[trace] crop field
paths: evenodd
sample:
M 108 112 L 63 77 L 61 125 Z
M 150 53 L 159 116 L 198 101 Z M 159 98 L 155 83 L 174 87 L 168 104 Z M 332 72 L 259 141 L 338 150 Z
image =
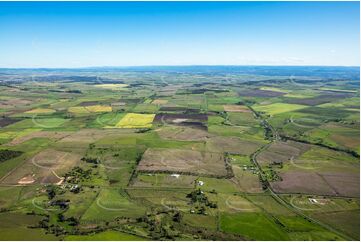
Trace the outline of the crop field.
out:
M 106 112 L 110 112 L 112 111 L 112 107 L 108 106 L 98 105 L 93 105 L 89 106 L 84 106 L 74 107 L 70 107 L 69 110 L 70 113 L 81 114 L 93 113 Z
M 354 78 L 343 73 L 341 78 L 332 79 L 328 76 L 309 76 L 310 71 L 289 81 L 278 68 L 268 76 L 263 73 L 258 75 L 254 70 L 248 75 L 226 69 L 214 73 L 210 67 L 205 71 L 148 71 L 105 69 L 79 71 L 58 69 L 56 76 L 48 70 L 3 70 L 0 74 L 0 152 L 0 240 L 46 240 L 238 240 L 359 240 L 360 187 L 359 92 L 354 87 Z M 40 81 L 30 81 L 29 76 Z
M 225 105 L 223 106 L 225 111 L 228 112 L 241 112 L 241 113 L 243 112 L 248 113 L 246 112 L 251 112 L 251 110 L 250 110 L 246 107 L 242 105 Z
M 324 143 L 334 147 L 342 147 L 346 149 L 354 150 L 359 153 L 360 145 L 359 141 L 359 137 L 355 131 L 356 127 L 353 125 L 346 125 L 334 123 L 328 123 L 308 131 L 304 134 L 308 136 L 310 140 L 320 140 Z
M 107 89 L 116 90 L 124 88 L 128 86 L 127 84 L 123 84 L 119 83 L 121 84 L 98 84 L 94 85 L 95 87 Z
M 206 149 L 209 151 L 224 153 L 241 154 L 245 155 L 249 155 L 255 152 L 261 145 L 261 143 L 250 141 L 243 140 L 236 137 L 213 137 L 208 139 L 206 145 Z
M 201 152 L 192 150 L 164 149 L 148 149 L 144 154 L 138 166 L 138 170 L 145 172 L 160 171 L 179 172 L 186 173 L 207 174 L 223 176 L 226 174 L 225 166 L 223 160 L 223 155 L 216 153 L 211 153 L 207 152 L 203 155 Z
M 33 109 L 25 112 L 25 113 L 30 114 L 47 114 L 55 112 L 55 110 L 47 108 L 35 108 L 37 109 Z
M 129 113 L 125 115 L 116 125 L 117 128 L 149 128 L 152 126 L 152 122 L 155 116 L 154 114 L 141 114 L 133 113 Z

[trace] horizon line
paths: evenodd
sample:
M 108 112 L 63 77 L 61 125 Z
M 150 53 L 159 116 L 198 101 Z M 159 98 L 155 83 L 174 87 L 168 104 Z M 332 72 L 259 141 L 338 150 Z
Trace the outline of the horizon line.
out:
M 251 64 L 248 65 L 244 64 L 236 65 L 238 64 L 216 64 L 218 65 L 211 64 L 213 65 L 207 64 L 191 64 L 187 65 L 130 65 L 108 66 L 94 66 L 72 67 L 0 67 L 0 69 L 83 69 L 106 68 L 131 68 L 154 67 L 345 67 L 360 68 L 360 65 L 287 65 L 283 65 L 259 64 L 255 65 Z

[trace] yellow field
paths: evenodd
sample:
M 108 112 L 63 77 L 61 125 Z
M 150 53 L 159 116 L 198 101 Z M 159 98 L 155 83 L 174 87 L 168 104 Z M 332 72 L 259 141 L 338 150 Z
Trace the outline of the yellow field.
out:
M 125 84 L 121 83 L 119 84 L 98 84 L 94 86 L 96 87 L 103 88 L 107 89 L 116 90 L 122 89 L 128 86 L 128 84 Z
M 35 108 L 37 109 L 30 110 L 25 112 L 25 113 L 30 114 L 41 114 L 52 113 L 56 111 L 52 109 L 42 108 Z
M 299 99 L 306 98 L 311 98 L 316 96 L 317 95 L 310 93 L 312 94 L 305 94 L 301 93 L 303 94 L 299 93 L 301 94 L 295 93 L 289 93 L 285 95 L 284 96 L 284 97 L 295 98 L 301 98 Z
M 90 113 L 105 112 L 110 112 L 112 111 L 112 107 L 111 106 L 95 105 L 91 105 L 93 106 L 75 107 L 71 107 L 67 110 L 70 112 L 80 114 Z
M 121 128 L 149 128 L 152 126 L 152 122 L 155 116 L 155 114 L 145 114 L 127 113 L 116 125 L 116 127 Z
M 0 139 L 13 139 L 17 137 L 22 137 L 30 134 L 41 130 L 42 129 L 37 129 L 33 128 L 31 129 L 23 129 L 20 131 L 8 131 L 0 133 Z
M 270 91 L 281 92 L 287 93 L 289 91 L 275 87 L 271 87 L 265 86 L 266 87 L 261 87 L 260 90 Z
M 320 87 L 322 88 L 318 88 L 318 90 L 327 91 L 342 92 L 355 93 L 358 91 L 354 90 L 339 89 L 335 88 L 330 88 Z

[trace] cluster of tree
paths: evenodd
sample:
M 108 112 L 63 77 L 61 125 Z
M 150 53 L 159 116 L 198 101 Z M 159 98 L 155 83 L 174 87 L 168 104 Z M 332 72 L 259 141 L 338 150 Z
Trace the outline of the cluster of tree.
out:
M 272 129 L 269 125 L 268 122 L 263 120 L 261 123 L 262 127 L 263 125 L 264 130 L 264 134 L 266 139 L 268 140 L 272 140 L 274 138 Z
M 281 161 L 275 161 L 271 162 L 268 166 L 271 170 L 273 167 L 278 167 L 276 168 L 282 169 L 283 167 L 283 162 Z
M 68 209 L 70 200 L 68 199 L 69 200 L 61 199 L 56 199 L 58 200 L 54 200 L 50 202 L 50 205 L 53 206 L 57 206 L 61 208 L 63 210 Z
M 21 155 L 22 154 L 24 153 L 20 151 L 16 151 L 5 149 L 4 150 L 0 150 L 0 163 L 5 161 L 11 159 L 15 158 Z
M 208 197 L 206 196 L 204 192 L 199 189 L 197 190 L 195 190 L 188 194 L 187 193 L 187 198 L 190 198 L 192 203 L 198 203 L 203 204 L 211 208 L 217 208 L 217 204 L 213 202 L 209 201 Z M 204 207 L 202 208 L 201 206 L 200 210 L 202 211 L 201 214 L 203 214 L 205 213 L 205 209 Z
M 145 133 L 151 130 L 151 128 L 143 128 L 136 130 L 135 133 Z
M 227 178 L 225 179 L 231 178 L 235 175 L 233 175 L 233 169 L 232 171 L 232 175 L 226 174 L 228 175 L 221 175 L 213 174 L 203 173 L 188 171 L 177 171 L 176 173 L 182 175 L 201 176 L 205 177 L 216 178 L 220 179 Z M 154 174 L 173 174 L 175 173 L 174 171 L 160 170 L 149 170 L 145 171 L 139 171 L 139 173 Z
M 100 160 L 98 158 L 90 157 L 82 157 L 81 160 L 87 162 L 87 163 L 98 164 L 100 163 Z
M 272 182 L 277 181 L 282 181 L 282 177 L 280 177 L 278 173 L 274 170 L 271 168 L 267 169 L 266 169 L 262 172 L 264 172 L 265 179 L 267 179 L 267 180 Z
M 263 190 L 267 190 L 270 185 L 268 180 L 267 180 L 266 176 L 262 175 L 262 173 L 259 173 L 259 179 Z
M 173 210 L 164 211 L 163 209 L 159 211 L 153 211 L 139 218 L 138 218 L 136 222 L 138 226 L 143 225 L 149 232 L 149 236 L 154 240 L 175 240 L 181 236 L 180 232 L 175 225 L 180 223 L 182 219 L 182 215 L 179 211 Z
M 84 170 L 83 168 L 77 166 L 65 174 L 65 179 L 68 183 L 77 184 L 82 181 L 89 180 L 91 177 L 92 171 L 93 170 L 89 169 Z
M 69 93 L 80 94 L 83 92 L 80 90 L 66 90 L 52 89 L 48 89 L 49 92 L 64 93 Z
M 47 195 L 49 200 L 52 200 L 56 195 L 57 191 L 57 187 L 53 185 L 50 185 L 46 187 L 46 189 Z
M 58 221 L 61 222 L 65 222 L 70 226 L 77 226 L 79 224 L 79 220 L 76 218 L 72 216 L 72 217 L 67 218 L 66 219 L 62 213 L 59 213 L 58 216 Z

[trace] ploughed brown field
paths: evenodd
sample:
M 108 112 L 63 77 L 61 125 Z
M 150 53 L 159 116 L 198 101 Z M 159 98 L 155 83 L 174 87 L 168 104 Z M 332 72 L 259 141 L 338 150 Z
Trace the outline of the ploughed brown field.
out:
M 227 174 L 223 155 L 219 153 L 215 153 L 207 152 L 203 153 L 198 151 L 192 150 L 170 149 L 147 149 L 142 158 L 137 168 L 138 171 L 147 172 L 167 172 L 182 173 L 223 176 Z

